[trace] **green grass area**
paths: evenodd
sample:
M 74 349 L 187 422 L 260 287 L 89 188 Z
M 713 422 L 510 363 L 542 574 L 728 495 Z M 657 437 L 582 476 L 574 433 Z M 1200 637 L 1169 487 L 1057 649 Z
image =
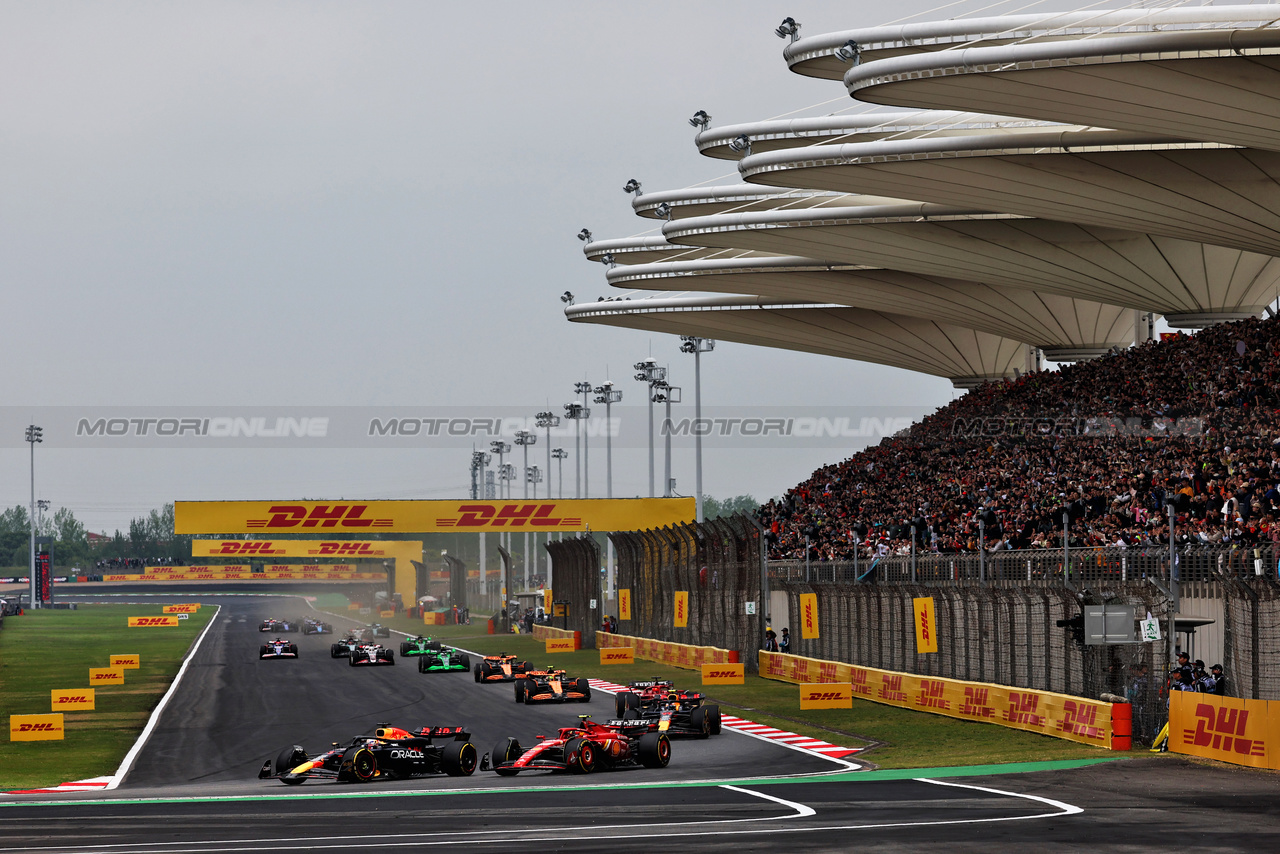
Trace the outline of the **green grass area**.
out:
M 158 604 L 82 606 L 75 610 L 34 610 L 20 617 L 7 617 L 0 632 L 0 718 L 7 727 L 10 714 L 38 714 L 51 712 L 51 690 L 87 688 L 89 667 L 106 667 L 112 654 L 139 654 L 140 668 L 125 671 L 125 685 L 97 686 L 94 711 L 64 712 L 65 738 L 61 741 L 13 742 L 6 736 L 0 743 L 0 790 L 38 787 L 113 773 L 140 733 L 153 710 L 173 680 L 191 644 L 211 619 L 215 609 L 206 607 L 175 627 L 128 628 L 127 617 L 159 615 L 162 607 Z
M 864 746 L 869 749 L 859 757 L 887 769 L 939 767 L 957 765 L 1014 763 L 1115 757 L 1119 754 L 1078 743 L 1000 727 L 907 710 L 857 699 L 851 710 L 800 710 L 797 685 L 748 676 L 743 686 L 708 686 L 705 692 L 727 712 L 761 723 L 850 747 Z M 574 675 L 600 678 L 622 683 L 654 677 L 674 680 L 678 686 L 699 689 L 699 673 L 643 660 L 631 665 L 600 665 L 597 650 L 547 655 L 543 643 L 527 635 L 487 635 L 485 622 L 474 620 L 471 626 L 424 626 L 407 618 L 383 621 L 397 629 L 428 634 L 480 653 L 508 652 L 542 665 L 554 663 Z

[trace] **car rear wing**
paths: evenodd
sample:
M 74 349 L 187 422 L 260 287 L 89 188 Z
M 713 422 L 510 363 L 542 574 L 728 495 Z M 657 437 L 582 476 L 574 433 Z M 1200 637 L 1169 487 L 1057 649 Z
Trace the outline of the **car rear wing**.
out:
M 470 740 L 471 734 L 463 727 L 459 726 L 457 727 L 424 727 L 420 730 L 419 735 L 427 738 L 450 737 L 455 740 L 466 741 Z

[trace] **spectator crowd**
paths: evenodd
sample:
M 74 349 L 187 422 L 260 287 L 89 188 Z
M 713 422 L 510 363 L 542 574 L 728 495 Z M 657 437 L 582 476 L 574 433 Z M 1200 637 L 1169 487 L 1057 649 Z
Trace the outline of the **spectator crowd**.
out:
M 1168 507 L 1176 511 L 1175 539 L 1185 544 L 1276 544 L 1280 538 L 1280 318 L 1221 324 L 1191 335 L 1181 333 L 1092 360 L 976 388 L 896 436 L 823 469 L 758 510 L 770 543 L 770 559 L 805 559 L 823 562 L 908 553 L 914 524 L 917 550 L 939 552 L 1062 547 L 1065 524 L 1071 547 L 1168 545 Z

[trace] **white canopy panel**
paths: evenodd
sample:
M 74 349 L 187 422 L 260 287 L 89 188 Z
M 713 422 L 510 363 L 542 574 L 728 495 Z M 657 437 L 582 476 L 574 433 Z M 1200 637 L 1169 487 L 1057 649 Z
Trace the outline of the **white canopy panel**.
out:
M 825 265 L 804 257 L 782 257 L 729 260 L 703 260 L 614 267 L 606 276 L 613 287 L 663 291 L 682 290 L 754 295 L 769 300 L 799 300 L 829 303 L 927 319 L 938 319 L 1036 345 L 1053 361 L 1072 361 L 1098 356 L 1115 347 L 1126 347 L 1134 341 L 1134 310 L 1060 295 L 882 269 Z
M 689 260 L 701 258 L 726 258 L 767 256 L 774 253 L 761 253 L 744 250 L 713 248 L 672 244 L 664 237 L 659 235 L 586 241 L 583 251 L 588 260 L 606 263 L 625 264 L 645 264 L 668 260 Z
M 1171 325 L 1192 327 L 1259 314 L 1280 286 L 1280 259 L 1255 253 L 1141 233 L 933 205 L 921 204 L 824 210 L 821 214 L 803 211 L 721 215 L 672 221 L 664 226 L 664 235 L 673 243 L 819 258 L 829 262 L 867 266 L 1044 291 L 1164 314 Z
M 861 205 L 902 203 L 902 199 L 831 192 L 817 192 L 807 189 L 799 190 L 782 187 L 767 187 L 756 184 L 741 183 L 733 185 L 689 188 L 646 193 L 633 199 L 632 208 L 637 215 L 653 219 L 674 219 L 736 212 L 778 210 L 792 210 Z M 663 205 L 669 210 L 667 216 L 662 216 Z
M 801 351 L 893 366 L 949 378 L 957 388 L 970 388 L 985 382 L 1011 378 L 1028 369 L 1031 348 L 1020 342 L 945 323 L 840 306 L 774 303 L 753 297 L 705 296 L 588 303 L 568 307 L 565 314 L 571 321 L 595 323 L 681 335 L 696 335 L 741 343 Z
M 1088 129 L 1047 131 L 1040 129 L 1033 132 L 934 137 L 819 146 L 755 155 L 739 163 L 743 178 L 753 183 L 848 193 L 872 193 L 1144 232 L 1280 255 L 1280 153 L 1208 143 L 1192 143 L 1137 132 Z

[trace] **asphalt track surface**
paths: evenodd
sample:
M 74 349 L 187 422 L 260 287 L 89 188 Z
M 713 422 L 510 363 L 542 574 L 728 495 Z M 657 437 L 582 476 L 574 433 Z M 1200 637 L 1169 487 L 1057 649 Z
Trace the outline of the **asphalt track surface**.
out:
M 481 753 L 509 734 L 527 743 L 586 712 L 601 720 L 612 716 L 612 696 L 598 691 L 589 705 L 518 706 L 510 684 L 477 685 L 469 673 L 419 674 L 411 659 L 390 667 L 355 668 L 329 657 L 330 636 L 295 636 L 302 656 L 296 661 L 258 661 L 258 622 L 265 616 L 300 617 L 307 609 L 295 598 L 201 596 L 223 607 L 159 721 L 119 789 L 92 793 L 0 797 L 0 852 L 233 852 L 463 850 L 646 851 L 675 845 L 709 851 L 939 850 L 968 851 L 1069 849 L 1280 851 L 1280 776 L 1175 760 L 1128 760 L 1066 771 L 927 779 L 884 779 L 882 774 L 850 774 L 824 758 L 728 731 L 707 741 L 677 741 L 670 768 L 578 775 L 539 773 L 504 779 L 485 771 L 466 778 L 432 777 L 362 786 L 311 782 L 297 788 L 255 778 L 260 765 L 293 742 L 316 751 L 387 721 L 401 726 L 466 725 Z

